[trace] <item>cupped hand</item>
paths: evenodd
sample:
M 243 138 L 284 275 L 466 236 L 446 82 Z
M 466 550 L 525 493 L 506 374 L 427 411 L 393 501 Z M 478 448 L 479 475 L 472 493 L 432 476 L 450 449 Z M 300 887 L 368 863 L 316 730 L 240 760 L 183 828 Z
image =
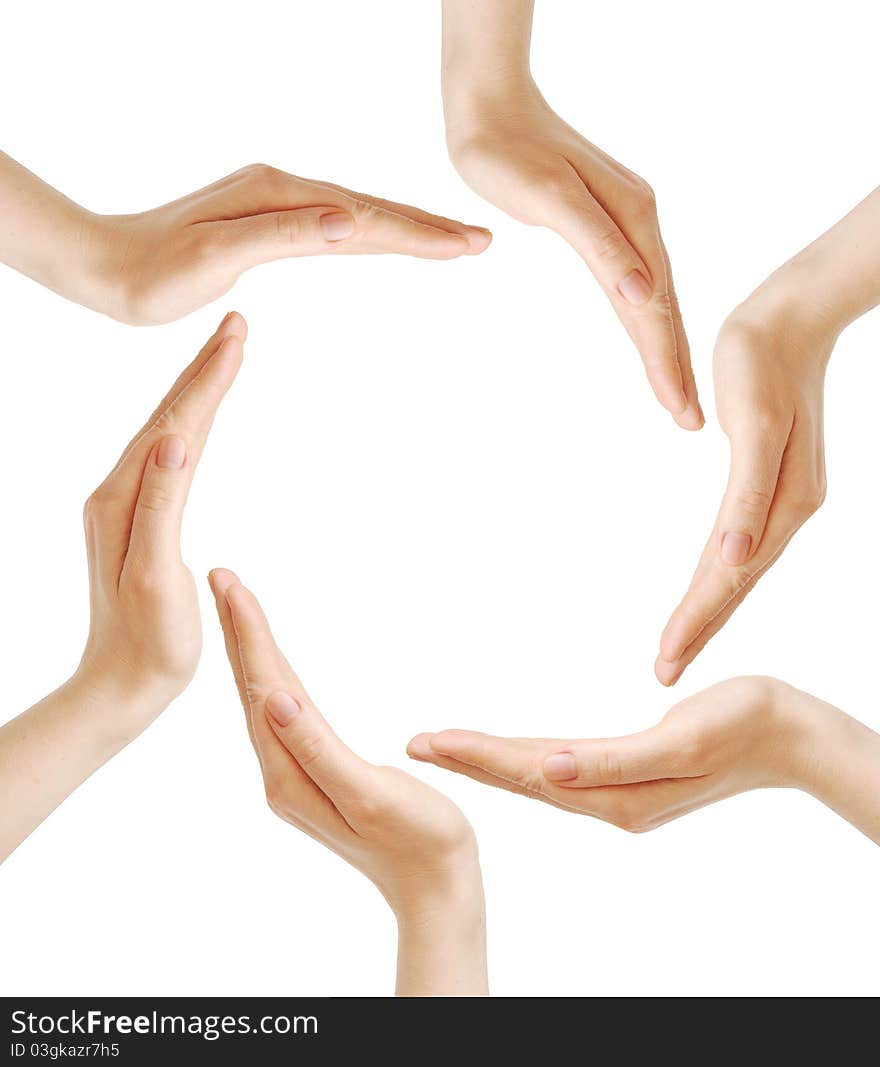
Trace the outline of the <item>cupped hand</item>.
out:
M 554 230 L 576 250 L 598 281 L 638 350 L 657 399 L 684 429 L 698 430 L 704 422 L 691 365 L 690 351 L 673 283 L 669 259 L 660 232 L 654 195 L 646 182 L 597 148 L 555 114 L 533 85 L 520 85 L 469 108 L 447 108 L 447 140 L 452 163 L 474 191 L 518 220 Z
M 396 253 L 441 261 L 484 251 L 491 239 L 489 232 L 405 205 L 362 194 L 329 183 L 304 179 L 266 165 L 251 165 L 181 199 L 143 213 L 123 216 L 92 216 L 96 244 L 103 249 L 104 270 L 112 295 L 103 311 L 125 322 L 142 325 L 169 322 L 225 294 L 244 271 L 263 263 L 283 258 L 329 254 L 363 254 Z
M 230 313 L 124 451 L 114 469 L 86 502 L 84 514 L 90 581 L 91 626 L 78 675 L 104 690 L 110 681 L 125 695 L 143 694 L 151 715 L 157 714 L 186 687 L 195 672 L 201 648 L 201 628 L 195 584 L 180 555 L 181 523 L 189 489 L 217 409 L 239 369 L 247 326 L 241 316 Z
M 705 645 L 724 625 L 765 571 L 775 562 L 799 528 L 823 504 L 826 488 L 823 424 L 825 370 L 837 335 L 834 325 L 818 311 L 811 312 L 788 295 L 788 282 L 784 268 L 729 317 L 720 331 L 713 360 L 719 421 L 730 443 L 730 469 L 727 487 L 713 528 L 687 592 L 663 631 L 655 672 L 662 684 L 673 685 Z
M 374 882 L 398 915 L 429 897 L 438 898 L 467 882 L 482 900 L 476 842 L 469 822 L 448 798 L 397 768 L 373 766 L 351 751 L 329 727 L 277 646 L 258 601 L 229 570 L 213 570 L 210 580 L 229 658 L 244 710 L 251 741 L 261 765 L 269 807 L 279 816 L 335 852 Z
M 819 701 L 774 679 L 745 677 L 722 682 L 678 704 L 655 727 L 629 736 L 606 739 L 565 741 L 546 739 L 502 738 L 458 729 L 415 736 L 407 748 L 412 758 L 463 774 L 482 783 L 525 795 L 576 813 L 592 816 L 633 832 L 643 832 L 722 799 L 754 788 L 801 786 L 811 761 L 808 721 Z

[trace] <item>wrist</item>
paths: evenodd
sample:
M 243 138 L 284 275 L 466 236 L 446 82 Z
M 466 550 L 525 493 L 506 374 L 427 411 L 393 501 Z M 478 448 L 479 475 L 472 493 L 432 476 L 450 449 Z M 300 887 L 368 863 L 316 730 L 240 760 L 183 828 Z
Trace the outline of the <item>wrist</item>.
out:
M 127 321 L 124 313 L 125 299 L 124 289 L 125 261 L 129 241 L 125 225 L 125 216 L 113 216 L 88 213 L 81 226 L 82 272 L 85 296 L 79 301 L 93 309 L 121 321 Z
M 468 872 L 458 872 L 455 878 L 441 883 L 432 877 L 429 890 L 424 886 L 393 905 L 398 927 L 397 994 L 405 996 L 479 996 L 488 994 L 484 895 L 478 863 Z
M 396 917 L 399 927 L 426 927 L 444 925 L 471 926 L 482 923 L 485 908 L 481 872 L 478 860 L 474 859 L 460 868 L 410 876 L 390 889 L 380 887 Z
M 847 717 L 839 709 L 780 681 L 774 701 L 774 714 L 779 725 L 778 736 L 781 742 L 776 748 L 778 769 L 782 785 L 813 793 L 820 791 L 827 754 L 837 748 L 845 730 Z
M 815 365 L 817 369 L 824 371 L 840 333 L 847 323 L 841 311 L 816 294 L 817 285 L 809 264 L 792 260 L 775 271 L 732 312 L 725 325 L 769 338 L 773 347 L 777 347 L 796 358 L 800 356 L 805 364 Z
M 489 72 L 462 75 L 448 74 L 444 67 L 443 86 L 443 103 L 447 140 L 471 135 L 500 116 L 508 118 L 547 106 L 528 69 L 496 69 Z
M 91 732 L 96 744 L 108 758 L 124 748 L 149 726 L 173 699 L 160 687 L 139 683 L 123 674 L 84 660 L 66 687 L 91 722 Z

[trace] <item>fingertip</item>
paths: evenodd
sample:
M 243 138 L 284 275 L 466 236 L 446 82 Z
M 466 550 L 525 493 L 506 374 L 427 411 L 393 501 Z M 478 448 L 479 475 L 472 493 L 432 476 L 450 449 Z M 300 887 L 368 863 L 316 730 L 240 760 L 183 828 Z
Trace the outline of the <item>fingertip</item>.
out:
M 426 732 L 417 735 L 410 740 L 406 747 L 406 752 L 409 757 L 415 760 L 426 762 L 431 762 L 431 758 L 433 754 L 431 743 L 432 734 Z
M 681 428 L 691 431 L 698 431 L 705 425 L 705 417 L 699 405 L 695 406 L 690 405 L 680 414 L 675 416 L 676 421 Z
M 226 336 L 237 336 L 243 343 L 247 337 L 248 329 L 247 322 L 239 312 L 233 310 L 226 313 L 220 324 L 219 330 Z
M 661 656 L 657 656 L 654 667 L 654 672 L 657 679 L 663 686 L 670 687 L 676 683 L 684 668 L 679 668 L 675 662 L 671 662 L 665 659 Z
M 208 582 L 216 597 L 225 597 L 229 588 L 235 584 L 240 584 L 239 580 L 233 571 L 223 568 L 215 568 L 210 571 L 208 577 Z
M 468 237 L 464 235 L 449 233 L 445 231 L 436 230 L 434 239 L 426 250 L 426 254 L 432 258 L 447 260 L 458 258 L 463 255 L 474 254 Z
M 467 234 L 465 236 L 468 243 L 468 250 L 466 254 L 471 255 L 476 255 L 481 253 L 487 249 L 493 240 L 493 236 L 490 230 L 480 227 L 469 226 Z
M 467 749 L 470 735 L 467 731 L 452 729 L 448 729 L 432 735 L 428 735 L 428 742 L 432 752 L 453 757 Z

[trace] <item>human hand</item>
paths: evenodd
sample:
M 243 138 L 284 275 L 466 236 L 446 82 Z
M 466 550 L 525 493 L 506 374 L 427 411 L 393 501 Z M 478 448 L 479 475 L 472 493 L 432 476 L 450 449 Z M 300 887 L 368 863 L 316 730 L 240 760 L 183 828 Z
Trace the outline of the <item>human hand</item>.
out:
M 638 350 L 657 399 L 684 429 L 697 430 L 704 422 L 691 365 L 690 351 L 673 283 L 670 263 L 660 232 L 653 192 L 646 182 L 587 141 L 551 110 L 529 77 L 517 76 L 478 94 L 446 91 L 447 141 L 452 162 L 463 178 L 477 193 L 521 222 L 552 228 L 574 248 L 597 279 Z
M 273 812 L 341 856 L 377 886 L 397 916 L 401 939 L 398 991 L 402 993 L 485 992 L 484 907 L 476 840 L 467 819 L 448 798 L 397 768 L 372 766 L 346 747 L 322 717 L 276 644 L 259 603 L 231 571 L 213 570 L 210 580 L 232 670 L 245 713 L 249 734 L 262 770 L 268 804 Z
M 141 698 L 133 702 L 152 718 L 186 687 L 194 673 L 201 650 L 201 628 L 195 583 L 180 554 L 180 530 L 187 495 L 217 409 L 239 369 L 247 327 L 240 314 L 229 314 L 121 455 L 117 465 L 87 501 L 84 512 L 90 578 L 91 624 L 87 643 L 77 675 L 96 691 L 108 689 Z M 145 722 L 125 723 L 124 728 L 139 732 Z
M 205 188 L 166 205 L 137 214 L 109 216 L 86 211 L 0 151 L 0 217 L 11 222 L 0 229 L 0 260 L 70 299 L 128 323 L 142 325 L 169 322 L 225 294 L 243 272 L 259 264 L 282 258 L 327 254 L 395 253 L 433 259 L 450 259 L 483 251 L 492 239 L 490 233 L 404 205 L 357 193 L 333 184 L 303 179 L 265 165 L 251 165 Z
M 307 180 L 264 165 L 252 165 L 172 203 L 132 216 L 98 217 L 97 224 L 104 237 L 108 268 L 117 280 L 117 301 L 108 313 L 127 322 L 142 325 L 172 321 L 226 293 L 244 271 L 263 263 L 283 258 L 330 254 L 367 254 L 390 253 L 445 260 L 483 251 L 492 240 L 488 231 L 434 215 L 413 207 L 357 193 L 333 184 Z
M 415 736 L 407 748 L 412 758 L 460 773 L 487 784 L 532 797 L 572 812 L 593 816 L 633 832 L 643 832 L 719 800 L 752 789 L 771 787 L 811 787 L 825 745 L 817 743 L 825 723 L 840 712 L 800 691 L 771 678 L 745 677 L 722 682 L 677 704 L 657 726 L 629 736 L 595 740 L 508 739 L 458 729 Z
M 728 483 L 718 516 L 686 595 L 670 619 L 662 636 L 654 672 L 664 685 L 673 685 L 705 645 L 724 625 L 760 577 L 775 562 L 799 528 L 823 504 L 826 488 L 823 428 L 824 381 L 827 364 L 840 327 L 823 307 L 799 297 L 798 268 L 790 265 L 778 271 L 727 319 L 721 330 L 714 355 L 715 388 L 720 425 L 729 438 L 731 457 Z

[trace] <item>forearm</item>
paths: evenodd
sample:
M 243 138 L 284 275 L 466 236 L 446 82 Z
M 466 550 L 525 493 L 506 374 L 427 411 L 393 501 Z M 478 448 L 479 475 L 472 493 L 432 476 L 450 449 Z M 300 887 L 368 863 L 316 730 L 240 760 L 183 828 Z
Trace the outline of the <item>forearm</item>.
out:
M 468 106 L 473 97 L 493 93 L 497 88 L 515 83 L 530 83 L 529 56 L 534 0 L 442 0 L 443 31 L 442 40 L 442 84 L 444 107 L 448 124 L 459 109 Z
M 880 845 L 880 735 L 836 708 L 812 697 L 807 697 L 804 716 L 807 727 L 799 785 L 853 825 L 876 843 Z
M 781 282 L 792 297 L 822 317 L 838 334 L 848 325 L 880 303 L 880 188 L 878 188 L 836 224 L 785 264 L 768 282 Z
M 87 778 L 123 748 L 141 730 L 132 723 L 149 721 L 144 708 L 130 696 L 107 686 L 98 686 L 78 675 L 37 704 L 0 728 L 0 863 Z
M 8 156 L 0 152 L 0 261 L 65 297 L 103 312 L 112 301 L 112 272 L 108 262 L 108 245 L 103 218 L 84 209 L 47 184 Z
M 398 925 L 398 959 L 396 992 L 398 996 L 488 996 L 486 949 L 485 908 L 481 879 L 478 872 L 475 878 L 470 878 L 460 886 L 437 895 L 434 899 L 396 910 Z

